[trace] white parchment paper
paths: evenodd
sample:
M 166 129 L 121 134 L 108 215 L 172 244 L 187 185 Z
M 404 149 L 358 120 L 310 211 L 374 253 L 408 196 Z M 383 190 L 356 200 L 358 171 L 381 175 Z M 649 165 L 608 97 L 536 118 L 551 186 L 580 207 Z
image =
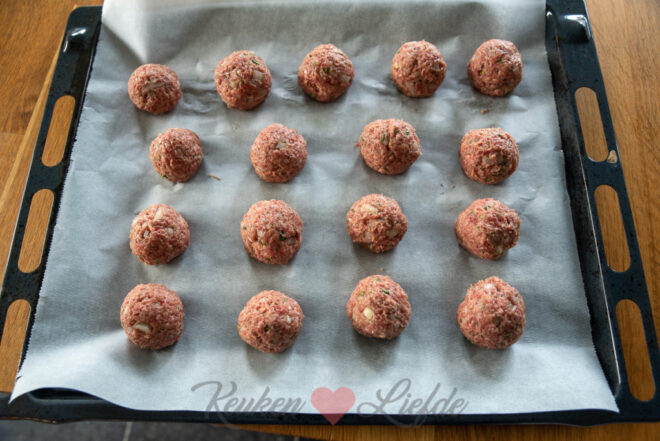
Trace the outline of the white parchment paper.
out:
M 29 347 L 12 397 L 43 387 L 75 388 L 129 408 L 160 410 L 263 410 L 317 412 L 310 398 L 314 389 L 347 387 L 355 393 L 354 413 L 506 413 L 588 408 L 617 409 L 594 351 L 565 185 L 563 159 L 544 43 L 544 1 L 332 2 L 220 2 L 181 7 L 163 1 L 108 1 L 104 7 L 104 22 L 62 200 Z M 496 274 L 519 289 L 527 306 L 527 326 L 522 339 L 507 351 L 480 350 L 463 338 L 455 322 L 456 310 L 470 284 Z M 125 294 L 138 283 L 162 283 L 178 292 L 185 306 L 185 328 L 180 341 L 172 348 L 156 352 L 141 350 L 128 341 L 119 323 L 119 309 Z M 345 303 L 360 278 L 379 273 L 391 275 L 409 294 L 413 312 L 409 327 L 394 341 L 382 342 L 355 334 L 345 313 Z M 253 202 L 270 198 L 283 199 L 298 211 L 305 223 L 302 249 L 288 265 L 270 266 L 249 258 L 242 246 L 238 223 Z M 265 289 L 281 290 L 299 301 L 306 315 L 302 332 L 295 345 L 283 354 L 262 354 L 243 343 L 236 332 L 236 318 L 248 298 Z M 483 261 L 459 248 L 452 228 L 459 211 L 479 197 L 496 197 L 519 212 L 523 224 L 519 243 L 501 261 Z M 142 208 L 154 203 L 172 204 L 187 219 L 191 230 L 191 247 L 171 264 L 153 267 L 142 264 L 129 252 L 128 237 L 131 220 Z M 511 178 L 496 187 L 471 182 L 461 171 L 456 152 L 465 131 L 488 126 L 500 126 L 517 138 L 521 155 L 519 168 Z M 365 166 L 355 145 L 364 125 L 377 118 L 400 117 L 416 127 L 424 154 L 403 176 L 381 176 Z M 356 199 L 375 191 L 397 199 L 409 221 L 409 231 L 395 250 L 378 256 L 352 244 L 345 230 L 345 213 Z M 273 75 L 273 89 L 264 104 L 252 112 L 229 111 L 215 92 L 213 70 L 220 59 L 237 49 L 252 49 L 265 59 Z M 256 177 L 249 160 L 249 148 L 260 130 L 275 121 L 298 129 L 308 141 L 309 158 L 301 174 L 288 184 L 268 184 Z M 497 99 L 475 93 L 466 76 L 466 63 L 479 44 L 492 37 L 514 41 L 524 58 L 524 79 L 511 96 Z M 397 92 L 388 75 L 392 56 L 404 41 L 425 39 L 437 45 L 449 66 L 446 80 L 431 99 L 410 99 Z M 330 41 L 344 50 L 355 64 L 355 82 L 338 102 L 322 104 L 305 97 L 297 85 L 296 69 L 308 50 Z M 173 185 L 152 169 L 147 150 L 153 138 L 170 127 L 188 127 L 200 135 L 205 156 L 200 172 L 189 183 Z M 130 101 L 125 87 L 132 70 L 146 62 L 168 64 L 181 78 L 183 97 L 174 112 L 159 117 L 137 110 Z

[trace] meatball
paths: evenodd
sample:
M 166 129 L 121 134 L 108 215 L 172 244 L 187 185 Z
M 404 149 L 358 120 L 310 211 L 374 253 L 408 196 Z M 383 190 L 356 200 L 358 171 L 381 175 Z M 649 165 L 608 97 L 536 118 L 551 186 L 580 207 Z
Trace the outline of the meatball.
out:
M 271 264 L 285 264 L 297 253 L 301 245 L 303 237 L 303 222 L 297 212 L 282 200 L 263 200 L 252 205 L 241 221 L 241 235 L 245 248 L 250 256 L 264 263 Z
M 218 63 L 214 76 L 216 87 L 221 98 L 229 108 L 241 110 L 250 110 L 261 104 L 267 97 L 270 91 L 272 80 L 271 74 L 264 60 L 251 51 L 237 51 L 226 57 Z
M 368 337 L 384 339 L 392 339 L 401 334 L 408 324 L 411 313 L 411 307 L 407 295 L 399 284 L 393 281 L 390 277 L 383 275 L 372 275 L 361 280 L 357 285 L 346 305 L 347 314 L 357 332 Z
M 490 198 L 476 200 L 472 203 L 459 215 L 455 224 L 455 232 L 460 245 L 475 256 L 489 260 L 496 260 L 502 257 L 506 251 L 516 245 L 519 238 L 521 222 L 516 212 L 497 200 Z
M 307 153 L 307 144 L 303 136 L 295 130 L 279 124 L 272 124 L 261 131 L 253 143 L 250 154 L 250 159 L 256 172 L 263 181 L 280 183 L 289 181 L 300 172 L 306 163 Z
M 312 98 L 321 102 L 334 101 L 347 91 L 351 85 L 354 77 L 354 70 L 352 62 L 344 52 L 332 44 L 324 44 L 316 47 L 305 56 L 298 70 L 298 82 L 303 91 Z
M 176 128 L 171 128 L 156 137 L 150 146 L 150 159 L 156 171 L 167 179 L 173 182 L 185 182 L 191 179 L 196 173 L 203 159 L 203 155 L 199 138 L 194 132 L 188 129 Z
M 457 321 L 461 331 L 466 338 L 475 345 L 489 349 L 505 349 L 517 342 L 523 333 L 526 320 L 525 306 L 522 297 L 516 289 L 498 277 L 490 277 L 476 283 L 469 288 L 463 301 L 459 306 L 457 312 Z
M 402 120 L 397 119 L 375 120 L 365 127 L 360 137 L 359 146 L 361 155 L 368 166 L 378 172 L 384 174 L 393 175 L 405 172 L 421 155 L 420 141 L 413 126 Z
M 397 51 L 393 58 L 390 73 L 393 80 L 399 90 L 406 95 L 413 98 L 428 97 L 432 95 L 444 80 L 446 72 L 446 64 L 439 50 L 432 44 L 423 40 L 404 43 Z
M 394 199 L 378 194 L 371 194 L 363 197 L 354 203 L 346 215 L 347 229 L 352 241 L 375 253 L 381 253 L 395 247 L 401 240 L 407 231 L 408 222 L 399 205 Z
M 174 109 L 182 95 L 179 79 L 175 72 L 167 66 L 158 64 L 146 64 L 137 68 L 130 77 L 128 83 L 128 93 L 131 100 L 136 105 L 138 109 L 157 114 L 161 114 L 169 112 Z
M 237 328 L 240 336 L 246 343 L 262 352 L 279 353 L 293 345 L 301 330 L 304 317 L 301 307 L 295 300 L 281 292 L 272 290 L 261 292 L 250 299 L 239 314 Z
M 522 78 L 523 67 L 520 53 L 513 43 L 505 40 L 493 39 L 485 42 L 475 51 L 467 66 L 467 72 L 471 83 L 481 93 L 492 96 L 501 97 L 511 92 L 520 82 Z
M 139 284 L 127 294 L 121 306 L 120 317 L 122 326 L 130 341 L 142 348 L 158 350 L 171 345 L 178 341 L 183 329 L 184 312 L 182 303 L 177 293 L 166 288 L 163 284 Z
M 140 261 L 150 265 L 162 264 L 167 263 L 184 252 L 189 245 L 190 239 L 189 227 L 183 216 L 170 206 L 163 204 L 154 204 L 141 211 L 132 222 L 130 234 L 130 248 Z
M 496 184 L 506 179 L 516 170 L 519 160 L 519 152 L 514 138 L 508 133 L 499 128 L 487 128 L 468 131 L 462 139 L 459 151 L 459 159 L 463 170 L 470 179 L 485 184 Z

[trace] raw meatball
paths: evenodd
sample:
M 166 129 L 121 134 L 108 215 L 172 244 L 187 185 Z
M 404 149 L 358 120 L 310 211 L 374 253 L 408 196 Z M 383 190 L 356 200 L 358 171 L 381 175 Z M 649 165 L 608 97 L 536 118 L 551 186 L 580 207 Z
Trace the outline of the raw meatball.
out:
M 402 120 L 396 119 L 374 120 L 364 128 L 359 141 L 360 152 L 366 164 L 379 173 L 391 175 L 403 173 L 414 163 L 421 154 L 420 141 L 413 126 Z
M 475 345 L 489 349 L 505 349 L 517 342 L 523 333 L 526 320 L 525 306 L 522 297 L 515 288 L 497 277 L 491 277 L 484 280 L 479 281 L 470 287 L 463 302 L 459 306 L 457 312 L 457 321 L 461 331 L 466 338 Z
M 490 198 L 476 200 L 471 204 L 459 215 L 455 224 L 455 232 L 460 245 L 475 256 L 490 260 L 496 260 L 502 257 L 506 251 L 516 245 L 519 238 L 521 222 L 516 212 L 497 200 Z
M 146 208 L 137 215 L 132 222 L 130 234 L 130 248 L 140 261 L 150 265 L 163 264 L 170 261 L 184 252 L 189 245 L 190 239 L 189 227 L 185 219 L 173 207 L 163 204 L 155 204 Z
M 509 93 L 519 84 L 522 78 L 523 67 L 520 53 L 513 43 L 505 40 L 493 39 L 485 42 L 476 50 L 469 62 L 467 68 L 468 76 L 473 86 L 483 94 L 500 97 Z
M 361 198 L 353 204 L 346 217 L 348 233 L 353 241 L 375 253 L 380 253 L 394 248 L 401 240 L 407 231 L 407 220 L 399 205 L 394 199 L 378 194 L 371 194 Z
M 362 279 L 357 285 L 346 305 L 346 312 L 356 331 L 365 336 L 384 339 L 392 339 L 401 334 L 408 324 L 411 313 L 411 307 L 407 295 L 399 284 L 393 281 L 390 277 L 383 275 L 374 275 Z
M 177 104 L 182 94 L 178 77 L 174 71 L 165 65 L 155 64 L 146 64 L 137 68 L 132 74 L 128 82 L 128 90 L 129 96 L 132 101 L 139 109 L 156 114 L 161 114 L 169 112 L 173 110 Z
M 264 60 L 251 51 L 237 51 L 226 57 L 218 63 L 214 76 L 217 90 L 220 96 L 229 108 L 241 110 L 250 110 L 261 104 L 268 96 L 272 82 L 271 74 Z
M 293 345 L 301 330 L 304 317 L 301 307 L 295 300 L 281 292 L 271 290 L 261 292 L 250 299 L 239 315 L 237 327 L 240 337 L 249 345 L 263 352 L 274 353 L 280 353 Z
M 514 138 L 508 133 L 499 128 L 487 128 L 468 131 L 462 140 L 459 151 L 459 159 L 464 172 L 472 180 L 485 184 L 496 184 L 506 179 L 516 170 L 519 160 L 519 152 Z
M 439 50 L 432 44 L 423 40 L 404 43 L 397 51 L 393 58 L 390 74 L 398 89 L 407 96 L 415 98 L 431 96 L 444 80 L 446 71 L 446 64 Z
M 325 44 L 316 47 L 305 56 L 298 70 L 298 81 L 303 91 L 312 98 L 321 102 L 334 101 L 348 90 L 352 83 L 354 76 L 353 64 L 344 52 L 332 44 Z
M 163 284 L 139 284 L 127 294 L 121 307 L 120 317 L 122 326 L 129 339 L 141 348 L 152 349 L 160 349 L 171 345 L 178 341 L 183 329 L 184 312 L 182 303 L 176 292 L 167 289 Z
M 255 140 L 251 148 L 250 157 L 253 167 L 260 178 L 268 182 L 287 182 L 299 173 L 305 165 L 307 156 L 307 144 L 303 136 L 295 130 L 279 124 L 272 124 L 261 131 Z
M 241 221 L 241 235 L 245 248 L 250 256 L 264 263 L 271 264 L 285 264 L 296 254 L 300 247 L 303 237 L 303 222 L 298 213 L 282 200 L 263 200 L 252 205 Z
M 196 173 L 203 159 L 203 155 L 199 138 L 194 132 L 188 129 L 176 128 L 171 128 L 156 137 L 150 147 L 150 158 L 156 171 L 164 177 L 173 182 L 185 182 L 191 179 Z

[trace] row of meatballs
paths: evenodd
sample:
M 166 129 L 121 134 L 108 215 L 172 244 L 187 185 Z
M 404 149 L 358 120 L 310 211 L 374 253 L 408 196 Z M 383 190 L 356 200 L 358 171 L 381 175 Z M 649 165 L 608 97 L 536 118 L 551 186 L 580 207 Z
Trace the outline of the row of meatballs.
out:
M 251 110 L 263 103 L 269 94 L 272 83 L 272 76 L 264 60 L 254 52 L 242 50 L 234 52 L 219 62 L 214 73 L 214 80 L 218 93 L 229 109 Z M 445 78 L 447 66 L 438 48 L 428 41 L 407 41 L 396 51 L 391 64 L 390 75 L 397 88 L 406 96 L 420 98 L 432 96 Z M 521 56 L 513 42 L 494 38 L 481 44 L 468 62 L 467 73 L 471 84 L 481 93 L 497 97 L 510 93 L 521 81 L 523 68 Z M 343 51 L 332 44 L 324 44 L 316 47 L 304 57 L 297 74 L 300 87 L 310 97 L 321 102 L 334 101 L 348 90 L 354 80 L 354 68 L 350 59 Z M 180 83 L 177 74 L 167 66 L 158 64 L 145 64 L 135 69 L 128 81 L 128 90 L 130 98 L 139 109 L 156 114 L 168 113 L 174 109 L 182 95 Z
M 362 157 L 369 167 L 382 174 L 393 175 L 405 172 L 422 154 L 419 137 L 411 124 L 399 119 L 380 119 L 367 124 L 364 128 L 357 143 Z M 519 152 L 515 140 L 510 134 L 499 128 L 472 129 L 462 138 L 459 150 L 459 160 L 465 174 L 471 179 L 484 184 L 497 184 L 509 177 L 516 170 L 519 160 Z M 294 129 L 278 124 L 272 124 L 260 131 L 250 150 L 250 160 L 258 176 L 266 182 L 277 183 L 288 182 L 302 170 L 307 160 L 307 143 L 304 137 Z M 172 128 L 157 136 L 150 145 L 150 158 L 155 170 L 165 178 L 173 182 L 186 182 L 195 175 L 203 160 L 203 154 L 199 137 L 190 129 Z
M 471 285 L 457 310 L 456 320 L 463 335 L 475 345 L 489 349 L 505 349 L 518 341 L 524 330 L 526 315 L 524 301 L 516 289 L 501 279 L 493 276 Z M 160 284 L 140 284 L 129 292 L 122 303 L 120 315 L 122 326 L 129 339 L 141 348 L 157 350 L 170 346 L 178 341 L 183 330 L 184 311 L 182 302 L 177 293 Z M 412 311 L 408 296 L 401 286 L 386 275 L 372 275 L 359 281 L 346 303 L 346 313 L 356 331 L 364 336 L 381 339 L 393 339 L 400 335 L 408 325 Z M 298 302 L 282 292 L 269 290 L 260 292 L 249 300 L 238 316 L 237 331 L 242 340 L 259 351 L 270 353 L 280 353 L 293 345 L 302 329 L 304 314 Z
M 300 249 L 303 239 L 303 221 L 297 212 L 285 202 L 280 200 L 262 200 L 253 204 L 245 214 L 240 224 L 240 233 L 245 248 L 250 256 L 266 264 L 287 264 Z M 517 243 L 520 234 L 521 220 L 515 211 L 496 199 L 485 198 L 476 200 L 460 213 L 455 223 L 455 233 L 459 244 L 472 254 L 483 259 L 496 260 L 500 258 Z M 182 215 L 168 204 L 154 204 L 141 211 L 132 221 L 129 239 L 130 249 L 141 262 L 151 265 L 166 264 L 181 254 L 189 247 L 190 235 L 188 224 Z M 378 194 L 370 194 L 359 199 L 351 206 L 346 216 L 347 231 L 353 242 L 375 253 L 381 253 L 392 249 L 397 246 L 407 232 L 408 222 L 399 205 L 394 199 Z

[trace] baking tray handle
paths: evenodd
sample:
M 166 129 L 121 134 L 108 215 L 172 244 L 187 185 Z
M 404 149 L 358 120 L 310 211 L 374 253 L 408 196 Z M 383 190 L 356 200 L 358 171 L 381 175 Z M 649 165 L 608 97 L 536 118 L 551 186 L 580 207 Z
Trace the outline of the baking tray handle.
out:
M 660 395 L 657 390 L 660 383 L 660 358 L 656 333 L 631 209 L 625 184 L 619 153 L 591 28 L 585 5 L 582 1 L 550 0 L 548 4 L 548 23 L 552 23 L 557 29 L 555 36 L 568 86 L 568 95 L 580 150 L 582 168 L 592 220 L 598 220 L 598 213 L 594 195 L 597 188 L 602 185 L 610 186 L 617 194 L 631 263 L 627 270 L 620 272 L 612 270 L 607 263 L 601 228 L 595 228 L 595 239 L 603 282 L 602 288 L 607 301 L 621 385 L 614 393 L 621 414 L 636 415 L 643 420 L 660 420 Z M 641 311 L 642 322 L 655 390 L 654 397 L 647 401 L 638 400 L 631 394 L 626 370 L 616 314 L 616 305 L 623 300 L 633 301 Z M 575 94 L 582 86 L 591 89 L 596 95 L 608 152 L 607 159 L 595 162 L 587 155 L 581 128 Z
M 32 309 L 25 339 L 27 339 L 34 320 L 36 305 L 45 267 L 45 261 L 43 257 L 48 255 L 64 181 L 67 172 L 72 147 L 83 103 L 85 86 L 91 70 L 91 65 L 99 33 L 100 25 L 97 7 L 82 7 L 76 9 L 71 13 L 58 57 L 35 146 L 17 220 L 0 295 L 0 333 L 2 331 L 9 307 L 15 300 L 26 300 Z M 32 200 L 35 194 L 44 189 L 51 190 L 54 196 L 45 236 L 41 262 L 32 272 L 22 272 L 19 267 L 19 258 L 28 220 Z M 65 96 L 72 96 L 75 102 L 62 159 L 57 165 L 46 166 L 42 160 L 55 105 L 58 99 Z

